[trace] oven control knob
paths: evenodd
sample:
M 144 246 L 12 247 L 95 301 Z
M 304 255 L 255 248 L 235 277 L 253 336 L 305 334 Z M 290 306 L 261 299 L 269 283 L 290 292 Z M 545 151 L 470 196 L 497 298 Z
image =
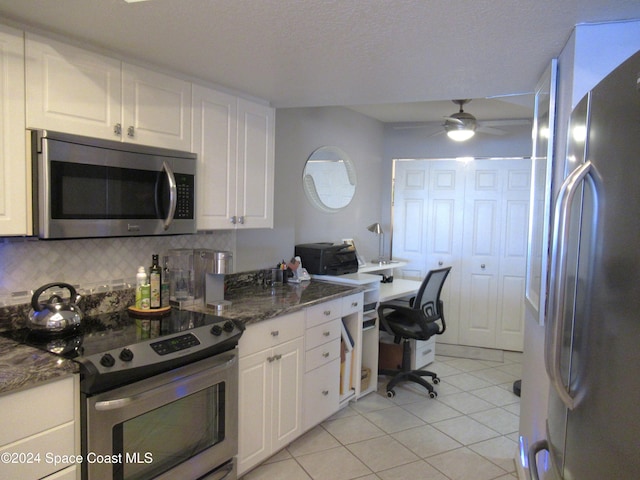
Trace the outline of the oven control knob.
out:
M 220 336 L 221 335 L 223 330 L 221 326 L 217 324 L 211 328 L 211 333 L 216 336 Z
M 133 360 L 134 356 L 133 352 L 129 349 L 125 348 L 120 352 L 119 357 L 122 361 L 129 362 Z
M 228 332 L 232 332 L 233 331 L 235 327 L 232 321 L 226 321 L 223 327 L 224 331 Z
M 107 353 L 102 356 L 100 360 L 100 364 L 105 367 L 111 367 L 115 364 L 115 360 L 113 356 L 111 354 Z

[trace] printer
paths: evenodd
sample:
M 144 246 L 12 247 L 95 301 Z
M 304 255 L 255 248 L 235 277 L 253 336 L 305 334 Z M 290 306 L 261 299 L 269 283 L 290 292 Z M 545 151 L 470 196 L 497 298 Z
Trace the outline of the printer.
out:
M 334 244 L 327 242 L 325 243 L 314 243 L 295 245 L 295 255 L 300 257 L 303 265 L 310 274 L 333 275 L 340 275 L 358 272 L 358 264 L 355 246 L 346 244 Z

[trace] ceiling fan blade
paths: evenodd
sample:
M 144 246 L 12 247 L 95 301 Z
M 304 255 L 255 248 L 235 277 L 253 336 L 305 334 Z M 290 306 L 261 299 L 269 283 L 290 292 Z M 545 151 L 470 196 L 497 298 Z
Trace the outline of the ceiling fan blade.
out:
M 422 129 L 426 128 L 430 125 L 426 124 L 412 124 L 414 125 L 408 124 L 410 125 L 394 125 L 392 128 L 395 130 L 405 130 Z
M 440 130 L 435 131 L 428 135 L 427 136 L 428 138 L 435 137 L 439 135 L 445 134 L 447 132 L 443 129 L 438 129 Z
M 504 135 L 508 133 L 504 130 L 499 129 L 491 127 L 483 126 L 479 126 L 476 128 L 476 132 L 493 135 Z
M 493 127 L 509 126 L 524 125 L 531 125 L 532 121 L 528 119 L 506 119 L 504 120 L 494 120 L 482 121 L 480 122 L 482 126 Z

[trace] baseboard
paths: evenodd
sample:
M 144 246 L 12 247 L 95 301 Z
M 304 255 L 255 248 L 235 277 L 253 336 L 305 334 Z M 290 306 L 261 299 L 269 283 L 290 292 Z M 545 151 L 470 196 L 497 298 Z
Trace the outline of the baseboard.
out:
M 446 344 L 436 342 L 436 355 L 465 358 L 479 360 L 483 360 L 499 362 L 504 362 L 504 351 L 502 350 L 493 349 L 460 345 Z

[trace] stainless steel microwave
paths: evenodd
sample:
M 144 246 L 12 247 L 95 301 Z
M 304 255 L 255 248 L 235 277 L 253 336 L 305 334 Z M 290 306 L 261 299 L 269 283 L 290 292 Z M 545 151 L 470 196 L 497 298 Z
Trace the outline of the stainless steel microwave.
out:
M 185 234 L 195 233 L 195 190 L 196 154 L 98 139 L 42 130 L 35 130 L 30 133 L 34 178 L 34 230 L 39 237 L 48 239 Z

